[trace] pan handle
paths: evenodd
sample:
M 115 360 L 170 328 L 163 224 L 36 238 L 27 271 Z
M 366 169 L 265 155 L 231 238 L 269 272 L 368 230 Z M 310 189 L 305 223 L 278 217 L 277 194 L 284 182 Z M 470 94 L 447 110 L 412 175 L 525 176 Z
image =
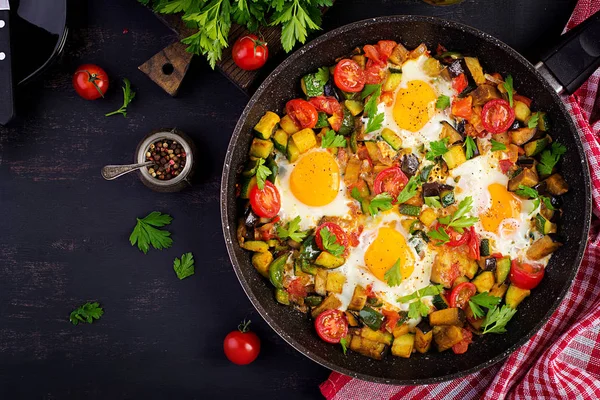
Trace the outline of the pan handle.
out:
M 572 95 L 600 65 L 600 11 L 562 36 L 559 43 L 543 57 L 541 62 L 536 65 L 536 68 L 550 83 L 558 94 L 565 92 Z
M 9 17 L 10 11 L 7 9 L 0 9 L 0 125 L 4 125 L 12 119 L 14 114 L 13 84 L 12 75 L 10 41 L 10 30 Z

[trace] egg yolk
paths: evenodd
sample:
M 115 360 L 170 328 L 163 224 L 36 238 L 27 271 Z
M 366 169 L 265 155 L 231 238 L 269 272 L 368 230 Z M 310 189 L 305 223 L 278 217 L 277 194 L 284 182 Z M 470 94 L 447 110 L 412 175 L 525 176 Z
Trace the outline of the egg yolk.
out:
M 338 193 L 340 184 L 340 173 L 338 165 L 332 154 L 326 151 L 313 151 L 301 157 L 292 172 L 290 178 L 290 188 L 295 197 L 304 204 L 311 206 L 320 206 L 327 205 L 335 199 Z
M 429 84 L 421 80 L 408 81 L 407 87 L 399 90 L 396 97 L 393 110 L 393 115 L 396 122 L 400 128 L 413 132 L 419 131 L 430 119 L 434 112 L 434 102 L 436 98 L 435 92 Z
M 489 232 L 497 232 L 504 219 L 517 217 L 521 210 L 521 201 L 513 194 L 508 191 L 505 186 L 497 183 L 495 183 L 488 186 L 488 190 L 490 194 L 492 204 L 490 208 L 484 213 L 480 215 L 480 220 L 484 229 Z
M 400 269 L 403 280 L 407 278 L 413 273 L 414 267 L 414 258 L 410 251 L 402 234 L 395 229 L 388 227 L 384 227 L 379 229 L 376 239 L 369 246 L 365 254 L 365 263 L 368 268 L 375 277 L 382 281 L 386 281 L 384 276 L 387 271 L 393 267 L 396 262 L 400 259 Z

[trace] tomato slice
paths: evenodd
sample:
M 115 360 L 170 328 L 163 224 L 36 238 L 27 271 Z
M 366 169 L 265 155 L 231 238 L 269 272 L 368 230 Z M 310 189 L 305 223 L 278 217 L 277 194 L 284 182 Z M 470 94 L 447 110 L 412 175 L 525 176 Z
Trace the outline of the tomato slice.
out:
M 310 99 L 309 101 L 317 110 L 325 113 L 329 115 L 336 115 L 339 117 L 334 119 L 334 123 L 332 123 L 332 129 L 337 132 L 341 127 L 343 116 L 343 109 L 341 105 L 334 97 L 326 96 L 317 96 Z
M 289 294 L 291 300 L 297 301 L 301 298 L 305 298 L 307 295 L 307 291 L 301 278 L 298 277 L 292 280 L 289 284 L 286 290 Z
M 451 113 L 455 116 L 467 119 L 471 118 L 472 110 L 472 96 L 467 97 L 462 99 L 455 99 L 452 104 Z
M 461 74 L 454 78 L 453 78 L 452 82 L 452 86 L 453 88 L 456 92 L 458 94 L 462 93 L 466 88 L 468 86 L 468 82 L 465 74 L 461 72 Z
M 474 260 L 480 260 L 481 256 L 480 255 L 480 241 L 478 236 L 473 226 L 471 226 L 470 229 L 469 234 L 468 245 L 469 253 L 469 257 Z
M 513 284 L 521 289 L 528 290 L 532 289 L 539 285 L 545 273 L 545 269 L 543 265 L 537 264 L 520 263 L 519 261 L 513 260 L 511 264 L 510 279 Z
M 320 233 L 323 228 L 327 228 L 336 238 L 337 243 L 347 248 L 348 246 L 348 238 L 346 234 L 342 228 L 338 225 L 332 222 L 325 222 L 317 227 L 315 234 L 315 240 L 317 245 L 319 249 L 324 250 L 322 237 Z
M 508 159 L 503 159 L 499 161 L 499 165 L 502 171 L 502 172 L 506 174 L 512 167 L 515 164 Z
M 377 195 L 385 192 L 390 194 L 395 200 L 408 181 L 408 179 L 398 166 L 394 166 L 381 171 L 376 177 L 374 181 L 374 190 Z
M 339 61 L 334 70 L 334 82 L 338 88 L 344 91 L 353 93 L 362 91 L 365 83 L 364 72 L 356 62 L 350 59 L 343 59 Z
M 377 43 L 376 47 L 379 54 L 379 57 L 381 61 L 385 63 L 388 59 L 392 53 L 397 44 L 395 41 L 387 40 L 382 40 Z
M 463 234 L 460 234 L 450 227 L 445 228 L 445 229 L 450 237 L 450 241 L 446 243 L 448 246 L 453 247 L 457 247 L 467 243 L 470 238 L 470 235 L 468 231 L 463 231 Z
M 301 99 L 294 99 L 286 102 L 286 111 L 287 113 L 297 126 L 303 129 L 308 128 L 312 128 L 316 125 L 318 118 L 318 113 L 314 105 L 305 100 Z
M 378 63 L 369 59 L 366 65 L 366 69 L 364 73 L 365 77 L 365 84 L 378 84 L 382 82 L 385 76 L 384 63 Z
M 392 332 L 395 327 L 400 319 L 400 317 L 399 313 L 395 311 L 391 311 L 386 309 L 381 309 L 382 313 L 385 317 L 386 322 L 385 323 L 385 328 L 387 331 Z
M 487 102 L 484 106 L 482 112 L 482 123 L 486 130 L 494 134 L 505 132 L 511 127 L 515 119 L 515 114 L 514 110 L 506 100 L 502 99 L 494 99 Z
M 341 339 L 347 335 L 348 331 L 348 325 L 345 314 L 339 310 L 327 310 L 320 314 L 315 321 L 315 328 L 320 338 L 326 342 L 331 343 L 339 343 Z
M 469 282 L 463 282 L 454 287 L 450 293 L 449 304 L 451 308 L 463 308 L 467 306 L 470 298 L 475 295 L 477 291 L 476 287 L 473 283 Z
M 373 62 L 379 64 L 383 64 L 383 60 L 380 57 L 379 51 L 377 47 L 372 45 L 365 45 L 363 48 L 366 57 Z
M 258 185 L 253 186 L 249 193 L 249 197 L 252 210 L 260 217 L 269 218 L 275 217 L 278 213 L 281 207 L 280 193 L 273 183 L 269 181 L 265 181 L 265 184 L 262 190 L 258 188 Z
M 467 329 L 462 329 L 463 336 L 463 340 L 452 347 L 453 352 L 456 354 L 464 354 L 468 349 L 469 344 L 472 342 L 472 332 Z

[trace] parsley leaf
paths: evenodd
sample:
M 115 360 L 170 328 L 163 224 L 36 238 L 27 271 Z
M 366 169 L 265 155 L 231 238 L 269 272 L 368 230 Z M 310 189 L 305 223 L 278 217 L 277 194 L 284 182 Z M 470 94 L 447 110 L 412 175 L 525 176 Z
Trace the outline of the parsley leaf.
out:
M 320 230 L 320 235 L 322 239 L 323 248 L 330 253 L 335 256 L 340 256 L 345 250 L 345 246 L 338 243 L 337 238 L 327 227 Z
M 490 140 L 492 146 L 491 147 L 491 151 L 504 151 L 507 149 L 506 145 L 493 139 Z
M 540 112 L 536 112 L 532 114 L 527 122 L 528 128 L 534 128 L 538 126 L 539 116 Z
M 470 227 L 478 221 L 478 217 L 466 217 L 465 214 L 471 211 L 473 201 L 471 196 L 467 196 L 459 203 L 458 208 L 453 214 L 439 219 L 438 220 L 441 224 L 446 225 L 455 229 L 458 233 L 462 233 L 463 229 L 462 228 Z
M 417 299 L 417 300 L 411 303 L 410 303 L 409 307 L 408 316 L 411 319 L 416 319 L 422 316 L 422 317 L 426 317 L 428 314 L 430 309 L 426 304 L 421 301 L 421 299 Z
M 194 274 L 195 271 L 193 253 L 189 252 L 182 255 L 180 259 L 175 257 L 173 264 L 173 268 L 178 278 L 181 280 Z
M 369 205 L 369 211 L 372 216 L 376 215 L 380 211 L 386 211 L 392 208 L 392 201 L 393 199 L 391 195 L 385 192 L 375 196 L 371 201 Z
M 447 147 L 447 138 L 445 138 L 439 141 L 430 142 L 430 149 L 431 149 L 426 155 L 426 159 L 430 161 L 433 161 L 436 157 L 441 156 L 449 151 Z
M 351 196 L 356 200 L 360 202 L 363 200 L 357 187 L 353 187 L 351 191 Z
M 371 96 L 365 104 L 364 110 L 364 114 L 368 119 L 364 134 L 375 131 L 381 128 L 383 121 L 384 117 L 384 113 L 377 113 L 377 105 L 378 99 L 381 94 L 381 83 L 376 85 L 367 85 L 363 91 L 361 95 L 364 98 L 370 95 Z
M 432 230 L 427 233 L 428 236 L 433 239 L 439 240 L 441 241 L 440 245 L 446 243 L 450 241 L 450 237 L 442 226 L 440 226 L 436 229 Z
M 441 208 L 442 206 L 440 201 L 439 196 L 432 196 L 428 197 L 425 197 L 424 199 L 424 203 L 428 206 L 434 208 Z
M 399 194 L 397 200 L 398 203 L 403 203 L 409 200 L 414 197 L 417 193 L 419 187 L 420 179 L 419 175 L 413 175 L 409 180 L 402 190 Z
M 375 93 L 377 90 L 378 94 L 377 96 L 378 98 L 381 93 L 381 89 L 382 85 L 380 84 L 366 84 L 363 89 L 361 93 L 361 99 L 364 99 L 363 100 L 370 95 Z
M 510 106 L 513 107 L 513 97 L 514 93 L 513 84 L 513 79 L 511 75 L 508 75 L 503 84 L 503 88 L 507 91 Z
M 344 337 L 340 339 L 340 344 L 342 347 L 343 354 L 345 355 L 347 354 L 347 350 L 349 345 L 345 337 Z
M 445 288 L 441 285 L 431 285 L 424 288 L 418 290 L 409 295 L 406 295 L 398 298 L 397 301 L 401 303 L 407 303 L 408 301 L 426 296 L 433 296 L 441 293 Z
M 308 33 L 311 31 L 320 29 L 321 19 L 321 13 L 319 9 L 320 6 L 332 6 L 332 0 L 277 0 L 274 5 L 275 12 L 272 17 L 270 25 L 282 25 L 281 41 L 284 49 L 287 52 L 291 51 L 296 42 L 305 43 Z
M 401 269 L 400 271 L 401 263 L 400 257 L 391 268 L 384 274 L 384 278 L 388 285 L 388 286 L 392 287 L 399 286 L 402 280 Z
M 466 158 L 467 160 L 472 159 L 475 153 L 476 145 L 472 137 L 468 136 L 467 137 L 465 141 L 465 152 Z
M 367 122 L 367 125 L 364 132 L 365 134 L 368 133 L 381 129 L 384 118 L 384 113 L 377 113 L 373 118 L 369 118 Z
M 543 151 L 540 157 L 540 162 L 537 166 L 538 172 L 542 175 L 548 175 L 552 174 L 553 169 L 558 162 L 560 158 L 566 151 L 566 147 L 558 142 L 552 142 L 551 148 Z
M 346 147 L 346 140 L 343 135 L 336 135 L 335 131 L 330 129 L 325 134 L 322 139 L 321 148 Z
M 256 169 L 257 186 L 261 191 L 264 187 L 265 182 L 268 176 L 269 176 L 273 173 L 272 172 L 269 168 L 264 165 L 265 161 L 265 160 L 261 158 L 261 159 L 258 160 L 257 171 Z
M 485 315 L 481 308 L 484 307 L 488 309 L 492 309 L 500 303 L 501 299 L 500 297 L 492 296 L 487 292 L 483 292 L 473 296 L 469 300 L 469 305 L 472 311 L 475 318 L 481 318 Z
M 132 246 L 137 243 L 138 248 L 145 254 L 148 252 L 150 244 L 154 248 L 160 250 L 171 247 L 172 243 L 172 239 L 170 237 L 171 233 L 165 230 L 156 229 L 158 227 L 162 227 L 171 223 L 172 219 L 170 215 L 154 211 L 142 219 L 138 218 L 136 225 L 129 239 Z
M 506 332 L 505 326 L 515 314 L 516 310 L 505 305 L 499 308 L 497 306 L 492 309 L 488 310 L 483 326 L 483 334 L 490 333 L 496 333 L 498 334 Z
M 445 109 L 449 107 L 451 102 L 450 101 L 450 97 L 445 95 L 440 95 L 437 100 L 436 103 L 436 108 L 441 110 Z
M 328 67 L 320 67 L 317 72 L 304 76 L 304 85 L 306 89 L 306 93 L 308 97 L 312 97 L 319 96 L 324 94 L 324 87 L 328 81 L 330 75 Z
M 539 194 L 535 189 L 525 186 L 521 184 L 515 192 L 515 194 L 524 198 L 527 198 L 534 199 L 538 198 Z
M 551 200 L 549 197 L 544 196 L 540 196 L 544 204 L 547 209 L 553 211 L 557 209 L 552 205 Z
M 94 303 L 87 302 L 81 306 L 71 312 L 69 319 L 73 325 L 78 325 L 79 322 L 86 322 L 90 324 L 95 320 L 98 320 L 104 313 L 103 309 L 100 307 L 98 302 L 92 302 Z
M 287 224 L 287 227 L 285 228 L 278 226 L 276 230 L 279 238 L 283 240 L 287 239 L 291 239 L 296 242 L 301 242 L 308 236 L 308 232 L 298 230 L 301 220 L 300 216 L 297 216 Z
M 105 114 L 105 116 L 110 116 L 118 114 L 122 114 L 125 118 L 127 115 L 127 108 L 128 106 L 134 98 L 136 94 L 135 92 L 131 90 L 131 86 L 130 81 L 126 78 L 123 79 L 124 85 L 122 88 L 124 97 L 123 104 L 118 110 Z

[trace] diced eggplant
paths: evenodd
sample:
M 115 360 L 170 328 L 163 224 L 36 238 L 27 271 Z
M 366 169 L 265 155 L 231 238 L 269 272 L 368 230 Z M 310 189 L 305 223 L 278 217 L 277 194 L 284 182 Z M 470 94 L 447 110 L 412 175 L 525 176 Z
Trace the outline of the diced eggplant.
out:
M 569 189 L 568 183 L 566 182 L 560 174 L 555 173 L 546 179 L 545 180 L 547 187 L 548 192 L 555 196 L 558 196 L 567 193 Z
M 451 124 L 446 121 L 442 121 L 442 130 L 439 137 L 443 139 L 447 138 L 450 145 L 463 141 L 463 137 Z
M 527 251 L 527 257 L 533 260 L 538 260 L 547 256 L 555 251 L 563 245 L 560 239 L 557 234 L 551 233 L 539 239 L 531 245 Z
M 496 283 L 492 288 L 489 293 L 492 296 L 503 298 L 508 288 L 508 285 L 504 283 L 500 284 Z
M 330 78 L 323 88 L 325 96 L 332 97 L 339 101 L 340 99 L 339 95 L 336 89 L 336 87 L 333 81 L 333 74 L 330 74 Z
M 373 341 L 363 338 L 358 335 L 352 335 L 352 339 L 350 341 L 350 349 L 361 354 L 366 356 L 377 360 L 381 360 L 384 354 L 387 347 L 385 344 Z
M 508 187 L 509 191 L 513 192 L 519 189 L 520 184 L 521 185 L 529 187 L 533 187 L 539 183 L 539 178 L 537 173 L 534 168 L 523 168 L 520 173 L 519 173 L 511 179 L 509 180 Z
M 496 270 L 497 266 L 497 261 L 495 257 L 486 256 L 488 257 L 483 257 L 478 260 L 478 263 L 480 268 L 485 271 L 489 271 L 493 272 Z
M 413 350 L 414 345 L 415 341 L 415 335 L 410 333 L 405 334 L 399 337 L 395 338 L 391 349 L 392 355 L 404 358 L 409 358 Z
M 251 207 L 247 207 L 246 212 L 244 218 L 244 225 L 248 228 L 254 228 L 259 224 L 260 218 L 259 216 L 255 214 Z
M 341 302 L 335 294 L 329 294 L 320 304 L 311 311 L 311 315 L 314 319 L 323 312 L 327 310 L 334 309 L 338 309 L 342 304 Z
M 426 332 L 418 327 L 416 329 L 414 347 L 417 352 L 424 354 L 430 350 L 433 338 L 433 331 L 432 329 Z
M 502 98 L 500 93 L 495 86 L 487 84 L 482 84 L 477 87 L 471 94 L 473 101 L 473 106 L 482 106 L 486 104 L 489 100 L 495 99 Z
M 402 157 L 401 168 L 402 172 L 409 177 L 415 175 L 418 170 L 419 166 L 419 160 L 415 155 L 411 153 L 412 154 L 406 154 Z
M 438 294 L 433 296 L 432 305 L 438 310 L 440 310 L 445 309 L 449 307 L 449 305 L 444 296 L 440 294 Z
M 449 349 L 456 344 L 463 340 L 463 332 L 461 327 L 452 325 L 446 326 L 437 326 L 433 328 L 433 338 L 439 351 L 441 352 Z
M 452 62 L 447 68 L 450 74 L 451 78 L 454 78 L 465 72 L 464 68 L 464 64 L 462 62 L 462 57 L 461 59 L 457 59 L 453 61 Z
M 401 44 L 397 44 L 395 48 L 393 49 L 391 54 L 388 59 L 390 62 L 396 65 L 402 65 L 407 58 L 408 56 L 409 51 Z
M 467 68 L 474 80 L 477 85 L 481 85 L 485 84 L 486 80 L 480 63 L 478 59 L 474 57 L 464 57 L 465 65 L 466 63 Z
M 392 333 L 395 339 L 396 338 L 402 336 L 409 332 L 410 328 L 408 324 L 401 324 L 397 325 L 393 328 Z
M 429 314 L 429 324 L 432 326 L 452 325 L 459 326 L 463 326 L 465 319 L 465 315 L 463 310 L 459 308 L 446 308 L 448 309 L 438 310 L 433 312 Z
M 441 186 L 439 182 L 427 182 L 422 184 L 422 192 L 423 198 L 428 197 L 439 197 L 440 191 L 440 186 Z
M 537 128 L 530 128 L 521 128 L 509 131 L 510 138 L 512 143 L 520 146 L 528 142 L 533 138 L 537 131 Z
M 543 137 L 530 142 L 525 144 L 524 148 L 526 156 L 531 157 L 536 155 L 542 152 L 552 141 L 550 136 L 547 135 Z
M 535 159 L 528 157 L 523 156 L 519 156 L 516 163 L 519 167 L 526 168 L 533 168 L 535 165 Z
M 356 313 L 351 311 L 345 311 L 346 318 L 349 326 L 354 328 L 362 326 L 361 325 L 361 324 Z

